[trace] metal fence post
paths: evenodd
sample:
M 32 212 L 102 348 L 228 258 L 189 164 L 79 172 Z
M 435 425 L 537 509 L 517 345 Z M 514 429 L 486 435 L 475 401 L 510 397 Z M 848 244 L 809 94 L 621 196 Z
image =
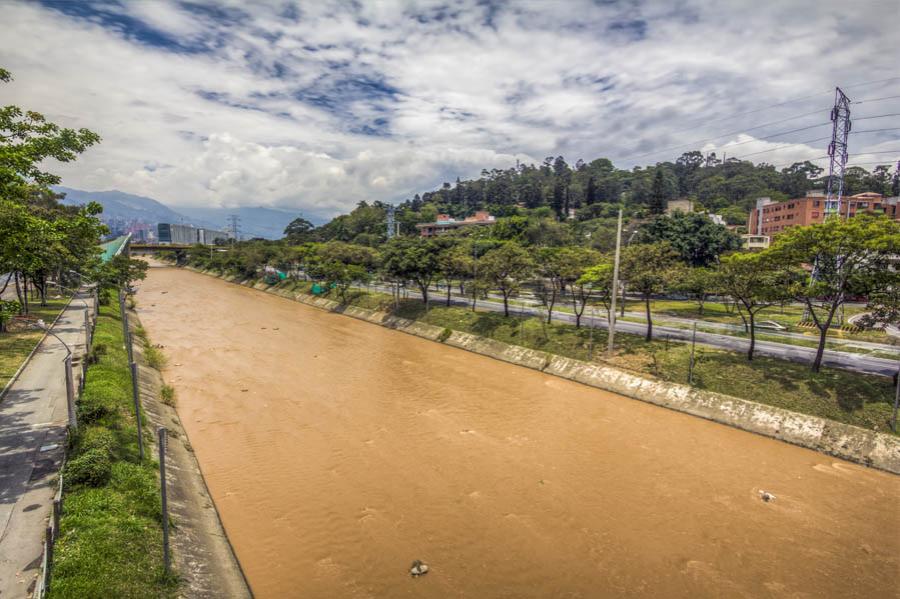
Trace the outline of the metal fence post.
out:
M 84 352 L 86 356 L 90 349 L 91 341 L 91 328 L 89 320 L 88 310 L 86 306 L 84 315 L 85 337 L 85 350 Z
M 44 589 L 45 593 L 49 586 L 50 570 L 52 566 L 53 558 L 53 533 L 52 529 L 49 525 L 45 530 L 46 558 L 46 567 L 43 573 L 44 579 Z
M 900 369 L 896 375 L 895 394 L 891 422 L 891 428 L 893 432 L 897 433 L 897 422 L 898 408 L 900 408 Z
M 157 428 L 158 436 L 159 465 L 160 473 L 160 487 L 162 511 L 163 543 L 163 552 L 165 572 L 170 574 L 169 533 L 169 521 L 167 505 L 167 489 L 165 459 L 167 442 L 167 430 L 163 427 Z
M 142 433 L 142 426 L 141 407 L 139 393 L 138 368 L 136 363 L 130 361 L 130 366 L 132 381 L 133 399 L 134 403 L 139 455 L 140 460 L 143 461 L 144 455 Z
M 133 354 L 131 338 L 128 323 L 128 318 L 125 303 L 124 294 L 120 292 L 119 297 L 120 314 L 122 322 L 124 340 L 129 362 L 133 362 Z
M 689 367 L 689 374 L 688 381 L 689 385 L 693 385 L 693 374 L 695 362 L 695 348 L 696 334 L 697 324 L 694 320 L 692 335 L 691 346 L 690 362 Z
M 70 353 L 64 360 L 65 368 L 65 377 L 68 417 L 68 422 L 69 426 L 73 431 L 77 429 L 77 422 L 75 400 L 75 395 L 74 382 L 72 370 L 72 357 Z

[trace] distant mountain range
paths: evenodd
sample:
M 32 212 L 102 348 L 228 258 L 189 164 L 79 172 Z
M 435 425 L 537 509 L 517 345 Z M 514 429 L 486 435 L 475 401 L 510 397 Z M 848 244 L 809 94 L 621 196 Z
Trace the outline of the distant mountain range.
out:
M 53 190 L 67 195 L 61 202 L 68 205 L 80 205 L 92 201 L 97 202 L 103 206 L 102 220 L 121 219 L 126 221 L 137 220 L 152 224 L 163 223 L 189 224 L 200 227 L 222 230 L 228 229 L 229 216 L 233 214 L 239 217 L 239 229 L 242 238 L 259 237 L 270 239 L 282 238 L 284 229 L 299 213 L 264 207 L 229 208 L 179 207 L 177 211 L 154 199 L 113 190 L 93 192 L 58 186 Z

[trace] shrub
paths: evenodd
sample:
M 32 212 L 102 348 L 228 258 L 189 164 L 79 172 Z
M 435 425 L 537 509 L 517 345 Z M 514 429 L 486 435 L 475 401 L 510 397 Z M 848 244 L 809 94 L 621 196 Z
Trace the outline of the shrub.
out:
M 148 346 L 145 351 L 144 355 L 148 365 L 155 369 L 159 370 L 164 367 L 166 360 L 164 354 L 159 349 L 154 346 Z
M 175 396 L 175 391 L 173 387 L 165 383 L 160 390 L 160 395 L 162 403 L 171 407 L 175 407 L 176 403 Z
M 79 402 L 77 409 L 77 414 L 78 422 L 83 425 L 91 424 L 97 422 L 111 414 L 112 410 L 107 406 L 101 403 L 89 403 Z
M 106 428 L 94 427 L 81 427 L 76 445 L 81 454 L 96 450 L 100 451 L 111 457 L 113 456 L 113 450 L 116 444 L 116 438 L 112 431 Z
M 65 479 L 68 484 L 98 487 L 105 485 L 110 479 L 112 467 L 109 451 L 98 447 L 86 451 L 68 462 L 65 468 Z
M 100 361 L 101 357 L 105 355 L 107 351 L 107 346 L 103 343 L 94 343 L 88 354 L 87 359 L 87 364 L 90 365 L 96 364 Z
M 442 343 L 446 341 L 452 334 L 452 330 L 449 328 L 444 328 L 443 330 L 438 337 L 438 341 Z

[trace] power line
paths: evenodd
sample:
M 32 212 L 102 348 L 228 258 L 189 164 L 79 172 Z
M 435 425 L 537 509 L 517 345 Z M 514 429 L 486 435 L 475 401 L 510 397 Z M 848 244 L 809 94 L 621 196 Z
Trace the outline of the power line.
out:
M 767 153 L 801 145 L 812 143 L 830 138 L 830 135 L 809 140 L 779 146 L 765 150 L 746 154 L 734 158 L 739 160 L 751 156 Z
M 851 131 L 851 134 L 855 134 L 870 133 L 888 131 L 900 130 L 900 127 L 895 127 L 891 128 L 884 128 L 867 130 Z
M 854 117 L 853 121 L 867 120 L 881 118 L 891 117 L 895 117 L 900 116 L 900 113 L 894 113 L 890 114 L 878 115 L 873 116 L 861 117 Z
M 832 89 L 814 94 L 791 99 L 754 109 L 711 120 L 699 120 L 696 122 L 706 124 L 729 120 L 770 109 L 801 101 L 810 99 L 833 93 Z M 845 86 L 844 89 L 859 87 L 900 80 L 900 77 L 891 77 L 883 79 L 857 83 Z M 674 134 L 693 130 L 693 127 L 674 132 Z
M 887 100 L 892 99 L 900 98 L 900 94 L 891 96 L 876 98 L 866 99 L 852 102 L 852 104 L 859 104 L 875 102 Z
M 616 158 L 615 160 L 623 161 L 635 158 L 639 158 L 680 148 L 691 147 L 717 139 L 739 134 L 777 124 L 783 123 L 810 115 L 822 113 L 822 109 L 767 123 L 752 127 L 734 131 L 727 133 L 678 145 L 649 152 L 642 154 Z M 809 129 L 817 126 L 821 126 L 829 122 L 821 124 L 782 133 L 783 134 Z M 767 139 L 767 137 L 755 138 L 758 139 Z M 780 134 L 774 134 L 770 137 L 779 135 Z

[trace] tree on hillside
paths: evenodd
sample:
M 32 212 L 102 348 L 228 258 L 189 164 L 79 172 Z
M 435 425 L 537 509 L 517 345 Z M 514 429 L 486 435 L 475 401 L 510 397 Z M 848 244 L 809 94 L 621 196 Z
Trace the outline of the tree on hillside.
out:
M 640 228 L 638 242 L 645 243 L 668 242 L 679 255 L 680 260 L 691 266 L 709 266 L 715 263 L 721 254 L 741 248 L 741 239 L 725 227 L 715 223 L 702 213 L 686 213 L 677 211 L 669 216 L 658 216 Z
M 661 215 L 666 213 L 668 196 L 666 189 L 666 183 L 663 169 L 657 167 L 651 188 L 649 210 L 652 215 Z
M 900 223 L 883 216 L 859 215 L 850 219 L 831 218 L 822 223 L 804 227 L 791 227 L 778 236 L 772 247 L 763 252 L 784 270 L 791 271 L 801 267 L 815 265 L 815 276 L 810 280 L 795 281 L 790 288 L 792 296 L 806 305 L 809 315 L 819 331 L 819 341 L 816 356 L 811 367 L 815 373 L 820 370 L 828 331 L 842 305 L 852 296 L 876 294 L 900 286 L 900 274 L 891 269 L 891 258 L 900 251 Z
M 399 237 L 391 240 L 385 245 L 381 256 L 382 268 L 389 276 L 401 281 L 411 280 L 416 284 L 421 293 L 423 301 L 427 306 L 428 298 L 428 290 L 441 273 L 435 243 L 431 240 L 419 237 L 407 238 Z
M 310 234 L 315 227 L 311 222 L 299 216 L 288 224 L 284 231 L 285 238 L 290 245 L 298 245 L 311 240 Z
M 585 192 L 585 204 L 589 206 L 594 204 L 597 200 L 597 193 L 595 179 L 593 176 L 590 176 L 587 182 Z
M 529 253 L 515 242 L 507 242 L 498 248 L 491 250 L 479 262 L 479 276 L 499 290 L 503 298 L 504 310 L 504 315 L 509 317 L 509 298 L 519 290 L 523 281 L 530 277 L 533 271 L 534 265 Z
M 747 354 L 748 362 L 753 360 L 755 348 L 755 332 L 756 318 L 759 312 L 774 305 L 781 303 L 788 298 L 789 280 L 787 273 L 777 270 L 770 257 L 762 253 L 738 253 L 723 258 L 716 275 L 722 293 L 732 298 L 750 336 L 750 342 Z
M 635 292 L 640 293 L 645 304 L 647 325 L 646 330 L 646 341 L 652 340 L 652 327 L 651 300 L 653 295 L 663 293 L 667 288 L 671 271 L 677 260 L 677 253 L 666 241 L 661 243 L 629 245 L 623 250 L 621 258 L 621 272 L 628 289 Z

